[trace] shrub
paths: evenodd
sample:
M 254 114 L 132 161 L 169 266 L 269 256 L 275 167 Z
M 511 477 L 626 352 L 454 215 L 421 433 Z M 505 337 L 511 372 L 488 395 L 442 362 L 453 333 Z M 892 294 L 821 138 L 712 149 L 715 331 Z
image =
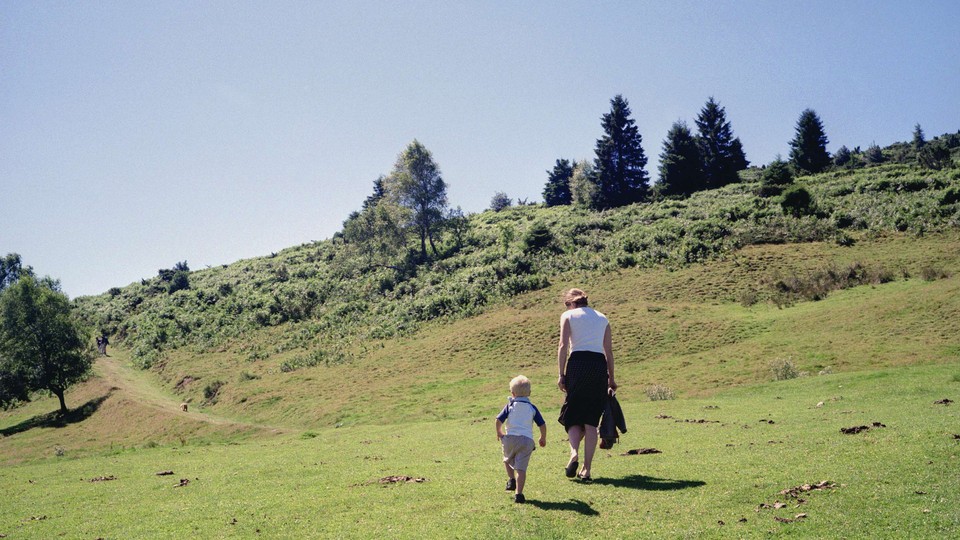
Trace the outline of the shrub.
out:
M 533 252 L 542 250 L 552 246 L 554 239 L 552 232 L 548 226 L 541 219 L 533 222 L 524 234 L 522 240 L 523 247 L 525 252 Z
M 791 215 L 798 218 L 807 215 L 812 215 L 814 212 L 814 207 L 812 197 L 808 191 L 804 188 L 799 186 L 792 186 L 784 192 L 780 203 L 784 213 Z
M 221 381 L 217 380 L 209 384 L 204 388 L 203 392 L 204 398 L 207 403 L 211 405 L 216 404 L 219 392 L 225 383 Z
M 656 384 L 645 389 L 645 393 L 650 400 L 651 401 L 671 400 L 675 398 L 674 392 L 664 385 Z
M 739 298 L 739 303 L 745 307 L 749 307 L 755 305 L 758 301 L 758 295 L 756 291 L 752 290 L 748 290 L 741 292 Z
M 960 202 L 960 188 L 955 187 L 951 187 L 945 191 L 939 202 L 940 206 L 945 206 L 953 204 Z
M 928 265 L 922 268 L 920 274 L 925 281 L 936 281 L 936 280 L 949 278 L 950 274 L 944 269 Z
M 779 381 L 797 378 L 800 374 L 800 373 L 795 364 L 789 359 L 777 359 L 770 363 L 770 368 L 774 376 L 774 380 Z

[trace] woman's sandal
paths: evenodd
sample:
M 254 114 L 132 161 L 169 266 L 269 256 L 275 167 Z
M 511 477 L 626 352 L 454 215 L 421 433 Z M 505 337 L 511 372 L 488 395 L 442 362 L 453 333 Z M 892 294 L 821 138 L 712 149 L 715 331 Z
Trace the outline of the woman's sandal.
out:
M 592 480 L 591 476 L 589 474 L 583 475 L 585 474 L 578 474 L 577 477 L 580 481 L 587 482 L 591 482 Z
M 567 465 L 565 469 L 565 475 L 569 478 L 573 478 L 576 474 L 579 464 L 577 460 L 574 460 Z

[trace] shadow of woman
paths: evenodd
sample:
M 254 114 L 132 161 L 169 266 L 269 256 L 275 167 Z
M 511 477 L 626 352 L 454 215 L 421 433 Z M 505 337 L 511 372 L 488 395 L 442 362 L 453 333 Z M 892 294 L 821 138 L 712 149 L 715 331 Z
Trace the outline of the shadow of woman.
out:
M 586 516 L 595 516 L 600 514 L 595 510 L 587 503 L 581 500 L 573 499 L 561 502 L 550 502 L 527 499 L 526 504 L 545 510 L 573 511 Z
M 697 480 L 678 480 L 664 479 L 639 475 L 632 475 L 620 478 L 593 478 L 592 484 L 606 485 L 623 488 L 654 491 L 670 491 L 704 486 L 707 483 Z
M 99 408 L 112 394 L 115 388 L 111 388 L 106 395 L 95 398 L 76 408 L 69 410 L 66 414 L 62 414 L 59 410 L 31 418 L 13 426 L 0 430 L 0 436 L 6 437 L 27 431 L 34 428 L 53 427 L 62 427 L 85 420 L 94 414 Z

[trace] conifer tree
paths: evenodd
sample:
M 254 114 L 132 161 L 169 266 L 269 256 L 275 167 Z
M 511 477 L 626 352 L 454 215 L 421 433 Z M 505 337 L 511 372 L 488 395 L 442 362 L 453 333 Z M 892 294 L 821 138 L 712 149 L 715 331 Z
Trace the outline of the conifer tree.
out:
M 568 205 L 572 202 L 570 190 L 570 180 L 573 174 L 573 165 L 568 159 L 557 159 L 553 169 L 547 172 L 548 179 L 543 191 L 544 202 L 548 206 Z
M 926 144 L 926 140 L 922 128 L 918 122 L 915 126 L 913 133 L 912 147 L 915 152 L 919 152 Z
M 706 183 L 701 164 L 701 156 L 695 139 L 686 123 L 681 120 L 673 124 L 663 143 L 663 151 L 660 155 L 659 178 L 659 192 L 665 195 L 689 195 L 696 191 L 704 189 Z
M 646 198 L 648 190 L 648 178 L 645 169 L 647 158 L 642 147 L 642 138 L 632 118 L 628 102 L 622 95 L 617 95 L 611 101 L 611 111 L 602 117 L 603 136 L 596 143 L 594 164 L 598 189 L 596 207 L 603 209 L 616 207 L 638 202 Z
M 801 114 L 796 126 L 796 136 L 791 142 L 790 161 L 799 172 L 811 174 L 822 172 L 830 166 L 831 159 L 826 147 L 828 140 L 825 134 L 822 123 L 816 112 L 811 109 L 806 109 Z
M 704 188 L 712 188 L 721 187 L 739 180 L 737 171 L 747 168 L 748 164 L 740 140 L 734 137 L 730 122 L 726 119 L 725 109 L 711 96 L 701 110 L 696 120 L 698 130 L 697 143 L 701 156 L 703 169 L 706 183 Z

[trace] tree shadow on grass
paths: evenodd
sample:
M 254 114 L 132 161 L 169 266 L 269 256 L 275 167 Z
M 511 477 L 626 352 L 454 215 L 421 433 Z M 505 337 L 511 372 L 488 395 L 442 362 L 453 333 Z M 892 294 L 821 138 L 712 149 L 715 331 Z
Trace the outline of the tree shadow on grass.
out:
M 112 394 L 116 388 L 111 388 L 105 395 L 95 398 L 76 408 L 69 410 L 66 414 L 62 414 L 59 410 L 36 416 L 19 424 L 0 430 L 0 436 L 6 437 L 27 431 L 36 428 L 59 428 L 85 420 L 94 414 L 100 407 Z
M 593 478 L 592 484 L 607 485 L 622 488 L 626 488 L 653 491 L 670 491 L 704 486 L 707 483 L 697 480 L 675 480 L 658 478 L 640 475 L 631 475 L 621 478 Z
M 587 503 L 583 501 L 575 499 L 571 499 L 567 501 L 559 502 L 550 502 L 527 499 L 526 504 L 545 510 L 573 511 L 586 516 L 595 516 L 600 514 Z

